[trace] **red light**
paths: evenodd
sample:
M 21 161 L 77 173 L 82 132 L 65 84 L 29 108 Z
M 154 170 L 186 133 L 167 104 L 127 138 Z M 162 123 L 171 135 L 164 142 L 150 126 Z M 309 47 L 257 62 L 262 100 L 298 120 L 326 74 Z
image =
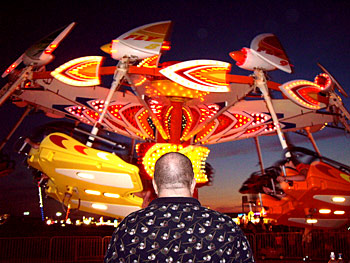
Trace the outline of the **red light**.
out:
M 213 117 L 217 112 L 216 107 L 212 105 L 209 105 L 208 107 L 209 111 L 203 108 L 200 108 L 201 116 L 200 121 L 199 119 L 199 123 L 201 123 L 205 121 L 207 119 L 209 119 Z
M 26 84 L 25 82 L 24 88 L 30 88 L 31 87 L 31 83 L 29 80 Z
M 89 110 L 85 112 L 88 116 L 96 121 L 99 119 L 99 114 L 91 110 Z
M 331 80 L 331 79 L 328 74 L 324 73 L 320 73 L 322 74 L 317 75 L 314 80 L 314 82 L 320 86 L 321 86 L 322 89 L 326 89 L 330 86 L 332 81 Z
M 15 63 L 12 64 L 12 65 L 7 68 L 9 69 L 5 69 L 7 70 L 4 72 L 9 73 L 18 65 Z
M 119 113 L 120 109 L 125 105 L 120 104 L 118 105 L 112 105 L 108 107 L 108 111 L 115 117 L 120 120 L 122 120 L 122 118 Z
M 161 50 L 167 51 L 171 49 L 170 42 L 171 41 L 164 41 L 162 45 Z
M 243 65 L 244 64 L 247 57 L 247 50 L 244 48 L 243 48 L 239 51 L 234 51 L 229 53 L 230 57 L 236 61 L 236 65 L 239 66 Z
M 53 49 L 57 48 L 57 44 L 53 44 L 49 45 L 49 47 L 43 52 L 46 54 L 50 54 L 55 50 Z

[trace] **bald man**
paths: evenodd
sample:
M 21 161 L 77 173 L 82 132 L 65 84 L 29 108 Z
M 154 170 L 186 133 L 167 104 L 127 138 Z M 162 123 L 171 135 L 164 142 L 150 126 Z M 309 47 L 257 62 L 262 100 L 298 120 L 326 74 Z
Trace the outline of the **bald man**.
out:
M 174 152 L 163 155 L 156 163 L 153 181 L 153 186 L 158 197 L 150 203 L 148 207 L 132 213 L 123 220 L 114 232 L 103 262 L 233 262 L 254 262 L 253 254 L 246 238 L 242 231 L 228 216 L 201 206 L 198 200 L 192 197 L 196 185 L 191 161 L 185 156 L 179 153 Z

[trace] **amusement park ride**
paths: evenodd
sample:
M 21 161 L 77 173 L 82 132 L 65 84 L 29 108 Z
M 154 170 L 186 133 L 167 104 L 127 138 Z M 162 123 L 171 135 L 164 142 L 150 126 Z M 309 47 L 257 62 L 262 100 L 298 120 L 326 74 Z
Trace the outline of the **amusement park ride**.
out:
M 170 20 L 141 26 L 122 35 L 100 48 L 118 62 L 116 66 L 103 66 L 103 56 L 82 57 L 70 61 L 49 72 L 44 67 L 54 59 L 52 53 L 72 29 L 75 23 L 54 32 L 29 48 L 1 75 L 8 78 L 8 82 L 0 91 L 0 106 L 8 99 L 18 107 L 28 107 L 21 119 L 32 109 L 42 110 L 49 117 L 74 120 L 74 125 L 53 126 L 42 130 L 41 139 L 27 138 L 18 151 L 27 154 L 27 164 L 39 172 L 39 189 L 44 188 L 47 195 L 62 203 L 68 210 L 75 209 L 115 217 L 122 217 L 140 208 L 152 189 L 150 182 L 156 160 L 167 152 L 181 152 L 192 160 L 198 187 L 208 184 L 210 180 L 210 166 L 205 162 L 209 152 L 207 145 L 255 137 L 259 154 L 258 136 L 277 134 L 287 159 L 296 154 L 288 148 L 284 132 L 303 131 L 312 140 L 317 153 L 311 153 L 318 160 L 311 163 L 304 181 L 280 184 L 272 177 L 268 177 L 273 192 L 269 195 L 247 185 L 243 192 L 260 195 L 258 202 L 266 216 L 284 224 L 304 226 L 312 216 L 314 227 L 339 227 L 347 221 L 347 215 L 339 215 L 350 207 L 350 168 L 323 157 L 318 151 L 311 134 L 318 131 L 327 123 L 343 127 L 348 133 L 350 116 L 336 91 L 347 98 L 346 93 L 335 79 L 323 66 L 319 65 L 323 72 L 317 76 L 314 81 L 296 80 L 281 84 L 267 80 L 266 71 L 281 70 L 288 73 L 292 72 L 289 61 L 277 37 L 272 34 L 262 34 L 255 37 L 250 47 L 228 54 L 236 61 L 236 65 L 253 73 L 249 76 L 230 75 L 231 63 L 212 60 L 194 60 L 182 62 L 160 62 L 161 55 L 170 49 L 169 34 Z M 118 155 L 118 151 L 127 147 L 104 134 L 120 134 L 131 138 L 133 142 L 128 158 Z M 114 75 L 110 88 L 100 87 L 101 76 Z M 259 184 L 267 174 L 261 162 L 262 173 L 255 182 Z M 278 187 L 287 195 L 279 200 L 275 196 Z M 269 96 L 272 90 L 280 93 L 280 98 L 276 99 Z M 137 159 L 133 159 L 135 147 Z M 101 149 L 102 143 L 106 149 Z

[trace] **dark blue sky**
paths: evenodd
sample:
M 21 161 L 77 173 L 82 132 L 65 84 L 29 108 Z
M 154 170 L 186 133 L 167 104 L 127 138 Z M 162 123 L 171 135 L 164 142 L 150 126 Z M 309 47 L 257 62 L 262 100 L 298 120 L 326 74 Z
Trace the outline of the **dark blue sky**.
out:
M 228 53 L 250 45 L 250 41 L 259 33 L 273 33 L 278 36 L 294 67 L 294 74 L 273 71 L 270 75 L 274 81 L 281 83 L 296 79 L 312 80 L 321 71 L 315 64 L 320 61 L 331 72 L 350 94 L 349 66 L 350 62 L 350 5 L 348 1 L 206 1 L 119 1 L 29 1 L 25 3 L 7 3 L 2 5 L 0 12 L 0 31 L 2 36 L 0 42 L 0 71 L 2 72 L 34 42 L 58 28 L 74 21 L 78 24 L 55 52 L 56 59 L 46 67 L 51 70 L 71 59 L 88 55 L 97 55 L 108 56 L 98 48 L 123 33 L 144 24 L 171 19 L 175 23 L 171 37 L 172 49 L 162 57 L 162 61 L 173 60 L 181 61 L 199 58 L 214 59 L 232 63 L 232 74 L 248 75 L 251 73 L 235 66 Z M 244 180 L 254 171 L 258 170 L 254 141 L 250 140 L 233 142 L 212 146 L 208 161 L 214 166 L 216 173 L 213 187 L 205 187 L 200 190 L 200 198 L 201 202 L 214 208 L 222 207 L 229 210 L 240 206 L 241 197 L 237 192 Z M 15 211 L 14 206 L 22 209 L 37 205 L 36 188 L 32 185 L 30 175 L 23 169 L 24 165 L 18 162 L 18 169 L 12 176 L 0 178 L 0 214 L 6 210 Z M 323 154 L 344 163 L 350 164 L 350 142 L 341 131 L 325 130 L 314 135 Z M 264 156 L 265 166 L 270 165 L 281 157 L 280 146 L 276 137 L 265 137 L 260 139 Z M 7 104 L 0 109 L 3 126 L 0 131 L 1 139 L 5 136 L 23 110 Z M 13 156 L 12 145 L 15 139 L 36 127 L 38 120 L 38 116 L 29 116 L 12 138 L 5 150 Z M 292 136 L 293 142 L 301 146 L 312 147 L 305 139 L 298 136 Z M 108 57 L 104 65 L 114 65 L 117 63 Z M 343 99 L 349 109 L 350 99 Z M 42 117 L 38 121 L 46 122 L 48 118 Z M 6 83 L 1 79 L 1 86 Z

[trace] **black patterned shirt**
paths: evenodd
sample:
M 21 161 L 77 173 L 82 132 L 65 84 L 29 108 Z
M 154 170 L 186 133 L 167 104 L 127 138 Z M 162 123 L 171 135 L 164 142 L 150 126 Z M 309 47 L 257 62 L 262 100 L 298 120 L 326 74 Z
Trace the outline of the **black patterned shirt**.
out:
M 104 263 L 119 262 L 161 262 L 159 263 L 184 262 L 254 262 L 253 254 L 247 239 L 241 229 L 234 223 L 230 217 L 226 215 L 201 206 L 198 200 L 190 197 L 164 197 L 153 200 L 148 207 L 132 213 L 125 218 L 117 227 L 113 235 L 104 259 Z

